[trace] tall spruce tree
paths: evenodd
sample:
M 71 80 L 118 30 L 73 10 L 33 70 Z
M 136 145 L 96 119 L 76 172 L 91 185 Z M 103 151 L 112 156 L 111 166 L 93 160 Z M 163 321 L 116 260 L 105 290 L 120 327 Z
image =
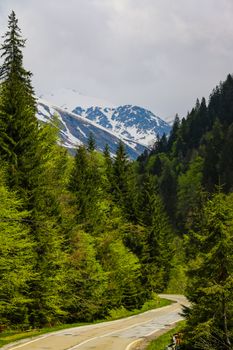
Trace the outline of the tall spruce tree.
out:
M 101 177 L 99 167 L 98 155 L 94 152 L 90 152 L 83 146 L 79 146 L 75 158 L 74 167 L 72 171 L 70 179 L 69 188 L 74 194 L 77 213 L 76 219 L 78 224 L 84 225 L 87 230 L 93 229 L 93 225 L 98 221 L 98 210 L 100 198 L 101 184 Z
M 142 260 L 143 264 L 143 272 L 144 284 L 147 290 L 152 292 L 155 291 L 162 291 L 166 286 L 169 278 L 169 274 L 171 266 L 171 256 L 172 254 L 171 249 L 172 231 L 161 199 L 158 193 L 158 190 L 155 178 L 150 175 L 145 175 L 141 186 L 139 200 L 141 211 L 140 211 L 142 223 L 146 226 L 147 230 L 146 244 L 147 248 L 146 254 L 144 255 Z
M 105 179 L 104 184 L 105 190 L 108 194 L 112 194 L 113 190 L 113 185 L 112 187 L 113 179 L 113 161 L 110 154 L 110 149 L 108 144 L 105 145 L 103 156 L 104 154 L 104 163 Z
M 183 229 L 188 226 L 190 228 L 195 217 L 196 209 L 201 207 L 201 204 L 203 199 L 202 178 L 203 160 L 201 157 L 197 156 L 193 161 L 189 163 L 189 168 L 186 172 L 181 174 L 178 178 L 177 194 L 177 198 L 178 198 L 176 207 L 177 211 L 177 225 Z
M 33 193 L 33 206 L 31 212 L 31 235 L 35 242 L 36 263 L 35 267 L 36 277 L 30 285 L 30 291 L 33 301 L 30 312 L 30 322 L 35 326 L 53 324 L 64 319 L 65 314 L 64 309 L 64 301 L 63 297 L 66 292 L 66 287 L 65 283 L 67 271 L 67 256 L 65 247 L 64 229 L 61 225 L 62 217 L 60 201 L 65 192 L 66 182 L 68 163 L 67 155 L 65 150 L 56 144 L 57 138 L 57 130 L 49 124 L 44 124 L 39 131 L 40 159 L 39 169 L 40 171 L 37 175 L 37 181 L 33 183 L 35 187 Z
M 120 141 L 116 152 L 116 156 L 113 165 L 112 188 L 113 198 L 123 210 L 124 214 L 127 219 L 135 221 L 135 214 L 134 195 L 133 191 L 134 181 L 134 177 L 133 170 L 131 164 L 128 159 L 123 142 Z
M 31 82 L 31 73 L 24 69 L 22 50 L 26 42 L 22 38 L 15 13 L 13 11 L 9 17 L 8 29 L 2 49 L 2 57 L 4 61 L 0 73 L 1 82 L 0 97 L 0 157 L 5 161 L 10 189 L 16 190 L 22 201 L 22 209 L 29 209 L 30 216 L 27 223 L 31 238 L 34 244 L 34 252 L 35 260 L 33 266 L 34 279 L 28 284 L 28 294 L 30 298 L 27 308 L 29 322 L 34 326 L 39 326 L 43 324 L 51 324 L 64 316 L 62 309 L 63 302 L 62 297 L 64 282 L 64 271 L 63 267 L 65 258 L 61 248 L 63 239 L 58 225 L 59 215 L 59 207 L 58 202 L 60 193 L 55 190 L 54 183 L 61 184 L 61 167 L 58 159 L 61 154 L 56 147 L 57 138 L 49 127 L 38 127 L 36 116 L 36 103 Z
M 18 26 L 18 21 L 13 10 L 9 17 L 8 30 L 4 37 L 4 42 L 1 48 L 3 63 L 0 69 L 0 78 L 1 82 L 0 95 L 0 157 L 6 161 L 8 165 L 9 181 L 10 186 L 21 192 L 24 198 L 28 198 L 32 189 L 30 176 L 37 165 L 37 141 L 38 125 L 36 117 L 36 103 L 31 81 L 31 73 L 23 68 L 23 57 L 22 50 L 25 45 L 25 41 L 21 36 L 21 32 Z

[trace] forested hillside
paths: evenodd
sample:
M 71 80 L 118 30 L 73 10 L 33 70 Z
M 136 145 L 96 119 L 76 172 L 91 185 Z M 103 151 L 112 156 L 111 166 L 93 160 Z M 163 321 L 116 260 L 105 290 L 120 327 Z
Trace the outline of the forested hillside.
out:
M 187 321 L 186 337 L 187 349 L 232 349 L 233 329 L 233 300 L 232 296 L 233 280 L 233 199 L 232 195 L 233 183 L 233 77 L 229 74 L 227 79 L 214 89 L 207 104 L 204 98 L 199 103 L 198 99 L 195 106 L 188 114 L 186 119 L 179 120 L 177 115 L 169 138 L 163 137 L 157 141 L 151 153 L 145 153 L 139 157 L 139 171 L 142 177 L 152 177 L 157 186 L 158 193 L 161 197 L 173 228 L 182 241 L 184 255 L 183 261 L 186 265 L 187 285 L 186 294 L 192 304 L 192 308 L 185 310 Z
M 57 142 L 59 125 L 55 116 L 52 124 L 40 124 L 36 118 L 36 103 L 31 81 L 31 73 L 24 69 L 22 51 L 24 44 L 14 11 L 9 17 L 8 29 L 2 48 L 0 99 L 0 322 L 3 328 L 20 328 L 25 329 L 78 321 L 91 321 L 108 316 L 115 309 L 124 308 L 128 310 L 139 308 L 156 293 L 164 291 L 186 293 L 191 303 L 191 308 L 184 311 L 187 319 L 183 347 L 187 349 L 232 349 L 233 333 L 233 195 L 233 154 L 232 150 L 233 122 L 233 79 L 231 75 L 213 91 L 207 105 L 206 100 L 198 101 L 185 120 L 176 117 L 169 139 L 164 136 L 157 141 L 150 153 L 146 152 L 134 162 L 128 161 L 123 144 L 119 143 L 116 156 L 112 159 L 107 144 L 103 154 L 95 151 L 95 138 L 90 134 L 88 147 L 81 146 L 77 148 L 75 157 L 71 157 Z

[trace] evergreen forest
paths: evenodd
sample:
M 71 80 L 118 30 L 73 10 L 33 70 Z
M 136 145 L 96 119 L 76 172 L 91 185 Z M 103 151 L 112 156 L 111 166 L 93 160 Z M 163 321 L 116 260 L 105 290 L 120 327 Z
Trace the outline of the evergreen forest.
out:
M 43 124 L 36 119 L 36 99 L 31 82 L 31 73 L 24 68 L 22 51 L 25 45 L 14 11 L 9 16 L 8 28 L 1 48 L 0 89 L 0 325 L 5 329 L 27 329 L 81 321 L 90 322 L 108 317 L 112 311 L 123 308 L 127 310 L 139 309 L 159 292 L 165 292 L 185 294 L 191 303 L 191 308 L 184 308 L 185 322 L 183 349 L 222 350 L 233 350 L 233 125 L 233 76 L 229 74 L 226 79 L 213 89 L 208 101 L 199 99 L 186 118 L 180 119 L 176 116 L 170 135 L 158 138 L 151 150 L 144 152 L 135 162 L 129 161 L 123 144 L 119 143 L 116 156 L 112 158 L 107 144 L 103 154 L 96 152 L 94 135 L 90 135 L 88 146 L 78 146 L 74 158 L 58 143 L 59 121 L 55 116 L 51 124 Z

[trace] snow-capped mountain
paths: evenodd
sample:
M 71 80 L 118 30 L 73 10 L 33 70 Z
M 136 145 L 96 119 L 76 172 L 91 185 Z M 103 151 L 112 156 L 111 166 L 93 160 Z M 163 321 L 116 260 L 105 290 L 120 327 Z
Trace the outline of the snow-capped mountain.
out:
M 44 122 L 49 122 L 56 114 L 60 123 L 60 134 L 61 144 L 72 152 L 77 146 L 83 144 L 87 144 L 90 133 L 94 134 L 96 145 L 98 150 L 103 151 L 107 143 L 109 145 L 110 153 L 115 156 L 120 139 L 115 135 L 106 129 L 89 120 L 67 111 L 58 107 L 50 105 L 49 103 L 39 98 L 38 103 L 38 111 L 37 115 L 38 119 Z M 131 140 L 124 140 L 125 149 L 128 155 L 131 159 L 135 159 L 145 150 L 145 146 Z
M 55 93 L 44 96 L 38 100 L 38 118 L 45 122 L 51 119 L 54 114 L 57 114 L 61 124 L 61 138 L 64 146 L 71 149 L 80 144 L 86 144 L 91 131 L 96 139 L 97 149 L 103 151 L 106 143 L 110 146 L 110 151 L 114 156 L 120 139 L 124 142 L 127 152 L 130 158 L 134 159 L 153 143 L 156 139 L 157 135 L 167 134 L 170 130 L 170 126 L 165 122 L 151 112 L 141 107 L 129 105 L 115 107 L 109 102 L 94 98 L 91 98 L 80 94 L 73 90 L 62 89 Z
M 133 140 L 142 144 L 147 147 L 155 142 L 157 135 L 161 136 L 165 133 L 168 134 L 170 130 L 170 126 L 164 121 L 148 110 L 138 106 L 128 105 L 124 105 L 115 108 L 101 107 L 92 107 L 85 109 L 79 106 L 74 109 L 73 113 L 93 121 L 102 126 L 114 132 L 119 138 Z

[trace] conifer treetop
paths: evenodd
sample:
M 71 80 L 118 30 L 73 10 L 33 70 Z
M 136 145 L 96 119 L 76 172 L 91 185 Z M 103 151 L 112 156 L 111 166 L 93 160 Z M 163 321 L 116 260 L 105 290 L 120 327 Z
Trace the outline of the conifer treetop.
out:
M 21 37 L 21 31 L 18 25 L 18 19 L 17 19 L 14 11 L 12 11 L 8 18 L 9 18 L 8 25 L 8 30 L 3 37 L 5 39 L 3 44 L 1 48 L 2 53 L 1 54 L 1 58 L 4 58 L 4 62 L 1 68 L 0 73 L 0 80 L 4 80 L 8 77 L 10 73 L 20 73 L 22 74 L 23 60 L 22 48 L 24 48 L 26 40 Z M 18 71 L 19 66 L 21 68 L 19 72 Z
M 11 97 L 15 92 L 17 88 L 17 97 L 20 90 L 20 94 L 24 94 L 25 101 L 36 113 L 36 102 L 33 89 L 31 83 L 32 73 L 24 69 L 23 64 L 23 55 L 22 50 L 25 46 L 26 39 L 22 39 L 21 30 L 18 25 L 18 20 L 14 11 L 12 11 L 8 18 L 8 29 L 3 37 L 4 41 L 0 49 L 3 62 L 0 68 L 0 80 L 2 84 L 7 84 L 11 92 Z

